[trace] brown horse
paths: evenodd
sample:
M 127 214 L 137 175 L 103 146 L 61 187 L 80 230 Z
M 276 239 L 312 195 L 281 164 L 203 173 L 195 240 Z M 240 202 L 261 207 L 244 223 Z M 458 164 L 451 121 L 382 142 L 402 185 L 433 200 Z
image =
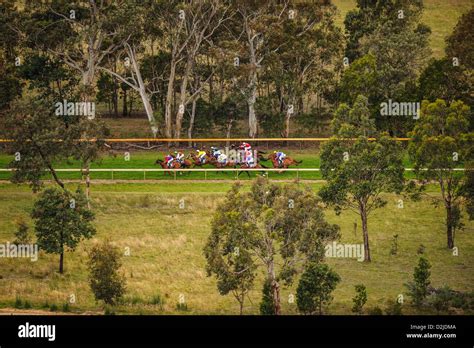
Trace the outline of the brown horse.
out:
M 285 169 L 290 168 L 288 167 L 292 165 L 296 165 L 296 166 L 302 163 L 302 161 L 298 161 L 293 159 L 290 157 L 285 157 L 281 165 L 280 164 L 277 158 L 275 153 L 272 153 L 266 158 L 272 162 L 274 168 L 281 168 Z
M 189 156 L 187 157 L 192 159 L 192 164 L 195 166 L 201 167 L 206 164 L 210 164 L 212 165 L 216 162 L 217 162 L 213 156 L 210 156 L 207 152 L 205 157 L 205 161 L 204 165 L 194 153 L 192 153 L 188 155 Z
M 174 159 L 171 163 L 171 167 L 168 167 L 167 163 L 164 161 L 160 159 L 157 159 L 155 163 L 156 164 L 160 165 L 163 169 L 177 169 L 188 168 L 192 165 L 191 161 L 188 160 L 183 161 L 183 165 Z M 164 175 L 169 174 L 171 177 L 171 171 L 164 171 Z M 187 161 L 187 164 L 185 164 L 186 162 Z
M 248 165 L 247 163 L 244 163 L 239 165 L 241 169 L 267 169 L 267 167 L 262 164 L 258 163 L 257 163 L 253 166 Z M 243 171 L 244 172 L 248 175 L 249 179 L 250 177 L 250 172 L 248 171 Z M 242 171 L 241 171 L 239 171 L 237 177 L 239 176 Z M 264 172 L 266 171 L 262 170 L 263 173 L 266 173 Z

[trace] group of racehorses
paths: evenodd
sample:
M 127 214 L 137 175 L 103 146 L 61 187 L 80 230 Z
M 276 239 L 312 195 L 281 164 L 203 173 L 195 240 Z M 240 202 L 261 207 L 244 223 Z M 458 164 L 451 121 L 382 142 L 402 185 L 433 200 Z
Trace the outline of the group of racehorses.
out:
M 279 160 L 275 152 L 268 154 L 262 151 L 257 151 L 258 161 L 252 163 L 244 162 L 240 162 L 233 160 L 227 160 L 224 162 L 220 161 L 207 150 L 204 158 L 200 158 L 194 153 L 190 153 L 180 161 L 175 159 L 168 164 L 165 160 L 157 159 L 155 163 L 159 165 L 164 169 L 184 169 L 196 167 L 202 167 L 207 164 L 214 166 L 216 168 L 222 168 L 247 169 L 251 168 L 262 169 L 269 168 L 261 163 L 263 161 L 271 161 L 273 168 L 278 168 L 285 169 L 293 165 L 298 165 L 302 163 L 302 161 L 298 161 L 290 157 L 286 156 L 283 160 Z M 171 173 L 165 171 L 165 175 L 167 173 L 171 175 Z

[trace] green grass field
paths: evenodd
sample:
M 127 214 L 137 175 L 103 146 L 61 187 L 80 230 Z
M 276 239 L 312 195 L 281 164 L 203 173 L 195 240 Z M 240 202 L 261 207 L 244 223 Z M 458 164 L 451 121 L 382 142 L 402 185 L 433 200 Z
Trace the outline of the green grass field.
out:
M 154 164 L 157 158 L 163 159 L 166 153 L 162 151 L 127 151 L 130 155 L 126 161 L 125 150 L 113 156 L 108 154 L 104 154 L 99 162 L 92 164 L 91 168 L 96 169 L 158 169 L 162 167 Z M 319 156 L 317 151 L 313 149 L 305 150 L 284 150 L 287 155 L 298 160 L 303 160 L 302 164 L 295 168 L 320 168 L 320 163 Z M 207 176 L 202 172 L 189 172 L 187 173 L 177 173 L 177 178 L 181 180 L 224 179 L 231 180 L 235 179 L 235 173 L 231 172 L 224 173 L 208 172 Z M 318 180 L 322 178 L 319 171 L 304 171 L 299 173 L 293 172 L 286 172 L 282 173 L 272 172 L 267 172 L 266 175 L 273 179 L 288 180 L 299 178 L 305 180 Z M 118 180 L 143 180 L 144 176 L 143 172 L 113 172 L 113 179 Z M 145 180 L 158 179 L 174 179 L 174 175 L 168 174 L 161 172 L 146 172 Z M 14 159 L 13 155 L 0 154 L 0 168 L 8 168 L 9 163 Z M 91 178 L 105 180 L 112 179 L 112 173 L 108 172 L 91 172 Z M 56 163 L 54 168 L 80 168 L 80 164 L 76 161 Z M 65 179 L 81 179 L 80 172 L 58 172 L 59 177 Z M 8 180 L 10 176 L 10 172 L 0 172 L 0 180 Z M 407 156 L 405 156 L 404 164 L 407 169 L 412 166 L 409 161 Z M 241 173 L 239 177 L 242 180 L 248 180 L 247 173 Z M 261 163 L 269 168 L 273 168 L 270 161 L 265 161 Z M 259 172 L 250 173 L 252 178 L 264 174 Z M 412 177 L 412 172 L 405 172 L 408 178 Z M 205 165 L 204 168 L 216 168 L 210 165 Z M 44 179 L 50 179 L 50 175 L 46 174 Z M 271 149 L 268 153 L 272 153 Z
M 146 183 L 102 184 L 93 185 L 92 194 L 98 234 L 93 239 L 81 243 L 75 252 L 67 252 L 65 258 L 65 275 L 57 274 L 58 256 L 41 253 L 37 263 L 24 259 L 0 259 L 0 308 L 12 308 L 16 299 L 26 300 L 37 310 L 56 304 L 60 309 L 73 293 L 77 301 L 69 307 L 75 313 L 97 313 L 103 308 L 95 302 L 87 281 L 86 259 L 89 248 L 100 239 L 108 238 L 122 250 L 130 249 L 130 256 L 123 256 L 123 269 L 128 285 L 125 302 L 114 309 L 117 313 L 166 314 L 238 314 L 238 303 L 230 296 L 219 296 L 214 278 L 206 277 L 205 262 L 202 250 L 210 230 L 210 219 L 231 183 L 192 183 L 180 182 L 163 185 Z M 394 299 L 405 291 L 403 284 L 410 280 L 418 258 L 417 250 L 421 243 L 426 247 L 426 256 L 432 264 L 432 283 L 436 288 L 445 284 L 456 290 L 472 291 L 474 283 L 474 224 L 466 220 L 466 229 L 456 233 L 456 244 L 459 248 L 459 256 L 454 256 L 446 247 L 442 207 L 435 208 L 427 200 L 417 203 L 406 201 L 403 209 L 397 208 L 398 196 L 386 194 L 387 206 L 375 212 L 369 220 L 369 230 L 373 262 L 368 264 L 351 259 L 328 259 L 328 263 L 340 274 L 342 280 L 334 293 L 334 302 L 325 313 L 332 314 L 350 314 L 355 285 L 361 283 L 366 285 L 368 292 L 368 307 L 379 306 L 383 308 L 388 299 Z M 17 219 L 24 219 L 31 224 L 29 216 L 35 196 L 26 185 L 17 186 L 7 183 L 0 183 L 0 243 L 12 241 Z M 332 210 L 326 210 L 328 221 L 341 225 L 342 243 L 362 243 L 360 223 L 354 214 L 346 212 L 337 217 Z M 262 274 L 245 307 L 245 314 L 257 314 L 263 276 Z M 288 303 L 289 294 L 295 294 L 295 285 L 282 291 L 283 314 L 296 314 L 295 304 Z M 392 236 L 399 234 L 399 253 L 395 256 L 389 255 Z M 189 311 L 183 313 L 175 308 L 180 295 L 184 296 Z M 414 313 L 407 301 L 403 309 L 406 314 Z M 164 305 L 153 304 L 157 296 L 164 300 Z M 315 191 L 321 186 L 319 184 L 310 184 Z M 179 201 L 184 200 L 184 209 L 179 208 Z M 358 226 L 354 232 L 354 221 Z M 433 186 L 431 193 L 437 192 Z

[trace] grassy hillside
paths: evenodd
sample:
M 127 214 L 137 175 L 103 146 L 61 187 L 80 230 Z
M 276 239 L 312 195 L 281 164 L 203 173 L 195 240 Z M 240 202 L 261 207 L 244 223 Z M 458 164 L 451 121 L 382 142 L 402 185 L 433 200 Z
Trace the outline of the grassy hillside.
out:
M 222 296 L 217 292 L 215 279 L 206 276 L 202 250 L 210 230 L 209 224 L 213 213 L 230 186 L 226 184 L 147 184 L 95 185 L 93 189 L 93 207 L 97 217 L 95 224 L 98 232 L 95 238 L 81 244 L 75 252 L 65 254 L 65 275 L 57 274 L 58 256 L 41 253 L 38 262 L 21 259 L 3 259 L 0 263 L 0 307 L 13 307 L 16 299 L 29 302 L 33 308 L 48 310 L 54 303 L 60 310 L 71 294 L 76 296 L 77 302 L 69 307 L 72 312 L 100 311 L 101 307 L 95 302 L 88 286 L 86 265 L 87 253 L 93 243 L 108 238 L 121 249 L 130 248 L 130 256 L 123 256 L 124 271 L 128 284 L 128 291 L 124 303 L 116 309 L 118 313 L 219 314 L 238 314 L 237 302 L 230 296 Z M 418 259 L 417 250 L 422 243 L 426 248 L 426 256 L 432 264 L 432 284 L 437 287 L 446 284 L 454 289 L 464 291 L 472 290 L 474 283 L 474 224 L 466 221 L 467 229 L 456 234 L 456 242 L 460 249 L 459 256 L 454 256 L 445 246 L 445 234 L 442 222 L 444 213 L 441 207 L 435 208 L 427 200 L 417 203 L 405 202 L 403 210 L 396 207 L 398 196 L 387 195 L 388 206 L 375 212 L 368 222 L 373 259 L 369 265 L 352 259 L 328 259 L 328 263 L 339 273 L 342 279 L 334 294 L 334 301 L 326 313 L 333 314 L 350 314 L 355 284 L 364 283 L 368 290 L 368 307 L 377 306 L 384 307 L 387 299 L 394 299 L 405 290 L 403 284 L 411 279 L 414 267 Z M 16 219 L 28 219 L 34 196 L 25 185 L 18 187 L 10 184 L 0 184 L 0 243 L 13 240 Z M 327 209 L 327 219 L 341 226 L 343 243 L 362 243 L 360 224 L 355 214 L 345 212 L 339 216 Z M 261 275 L 255 290 L 251 292 L 245 308 L 245 314 L 257 314 L 263 275 Z M 295 293 L 295 285 L 283 290 L 283 313 L 295 313 L 295 305 L 287 302 L 289 295 Z M 389 255 L 392 236 L 399 234 L 399 254 L 394 256 Z M 188 308 L 188 312 L 180 312 L 176 308 L 180 294 L 184 295 Z M 414 313 L 407 302 L 404 306 L 404 313 Z M 185 203 L 184 209 L 178 208 L 181 198 Z M 317 190 L 319 185 L 311 185 Z M 353 230 L 357 221 L 357 231 Z
M 423 22 L 431 27 L 432 32 L 430 40 L 431 47 L 433 51 L 433 56 L 437 58 L 444 56 L 445 38 L 450 35 L 460 16 L 471 9 L 473 4 L 472 0 L 424 0 L 425 10 L 423 16 Z M 334 3 L 340 11 L 337 22 L 343 28 L 343 21 L 347 12 L 355 8 L 356 4 L 356 0 L 333 0 Z

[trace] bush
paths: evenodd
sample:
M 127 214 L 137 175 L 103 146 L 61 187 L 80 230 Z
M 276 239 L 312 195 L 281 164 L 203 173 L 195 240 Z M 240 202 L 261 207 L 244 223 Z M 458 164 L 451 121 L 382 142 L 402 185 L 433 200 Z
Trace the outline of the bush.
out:
M 441 312 L 447 312 L 451 308 L 457 308 L 465 310 L 469 310 L 474 309 L 474 293 L 465 293 L 453 290 L 448 286 L 446 285 L 441 288 L 437 289 L 433 289 L 426 301 L 428 305 L 436 310 L 438 314 Z
M 51 312 L 55 312 L 58 311 L 58 307 L 57 305 L 53 303 L 53 304 L 50 305 L 50 310 Z
M 312 314 L 317 311 L 321 316 L 323 306 L 331 304 L 332 298 L 331 292 L 333 292 L 340 280 L 339 275 L 330 269 L 328 265 L 319 263 L 310 263 L 307 267 L 302 275 L 297 288 L 297 306 L 299 311 L 306 314 Z
M 377 306 L 373 307 L 369 309 L 368 310 L 368 314 L 371 315 L 383 315 L 383 312 L 381 308 Z
M 14 305 L 14 309 L 15 308 L 19 309 L 22 308 L 23 304 L 21 298 L 17 297 L 16 298 Z
M 387 304 L 385 309 L 385 313 L 388 315 L 402 315 L 402 304 L 399 302 L 391 299 L 387 301 Z
M 181 311 L 188 311 L 188 308 L 186 303 L 177 303 L 176 306 L 176 310 Z
M 418 308 L 422 305 L 428 293 L 428 288 L 430 284 L 430 270 L 431 266 L 428 260 L 424 257 L 420 257 L 418 264 L 415 268 L 413 276 L 413 280 L 404 285 L 408 288 L 408 296 L 412 297 L 412 301 Z
M 65 312 L 70 312 L 70 306 L 68 302 L 65 302 L 62 307 L 62 311 Z
M 132 305 L 142 304 L 146 302 L 140 296 L 134 295 L 133 296 L 129 296 L 125 297 L 120 300 L 121 303 L 128 303 Z
M 355 286 L 356 295 L 353 299 L 353 303 L 354 303 L 352 310 L 352 312 L 356 313 L 361 314 L 362 312 L 363 307 L 367 301 L 367 294 L 365 285 L 361 284 Z
M 25 309 L 29 309 L 33 307 L 32 306 L 30 302 L 26 300 L 25 300 L 23 304 L 23 308 Z
M 89 278 L 91 288 L 96 300 L 101 300 L 108 305 L 114 305 L 123 295 L 125 291 L 125 277 L 117 272 L 121 266 L 120 259 L 121 255 L 118 249 L 110 244 L 108 241 L 104 241 L 104 242 L 93 247 L 89 255 L 88 267 L 90 272 Z
M 150 304 L 152 305 L 156 305 L 160 307 L 160 309 L 163 309 L 164 301 L 164 299 L 159 294 L 155 294 L 151 299 Z
M 105 306 L 104 315 L 114 315 L 116 314 L 115 311 L 109 306 L 107 305 Z
M 31 242 L 31 238 L 29 234 L 29 228 L 27 224 L 23 221 L 19 221 L 21 222 L 18 222 L 18 230 L 14 233 L 15 237 L 15 239 L 12 243 L 18 245 L 23 244 L 28 244 Z

